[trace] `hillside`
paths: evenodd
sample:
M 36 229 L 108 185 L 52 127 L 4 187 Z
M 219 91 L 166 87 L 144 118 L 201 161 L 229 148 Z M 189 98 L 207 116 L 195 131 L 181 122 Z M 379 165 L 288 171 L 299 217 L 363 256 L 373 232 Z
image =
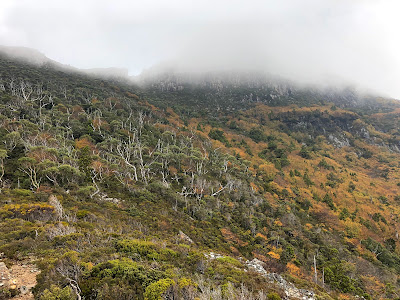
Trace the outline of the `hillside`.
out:
M 27 260 L 40 270 L 33 292 L 35 299 L 225 299 L 398 299 L 400 291 L 400 246 L 399 241 L 400 187 L 400 103 L 394 100 L 365 95 L 351 89 L 304 87 L 260 74 L 231 72 L 197 75 L 170 73 L 140 77 L 135 83 L 89 76 L 83 73 L 55 67 L 50 64 L 35 65 L 2 55 L 0 59 L 0 244 L 1 260 L 10 268 Z M 4 280 L 0 299 L 6 299 L 21 292 L 20 287 Z

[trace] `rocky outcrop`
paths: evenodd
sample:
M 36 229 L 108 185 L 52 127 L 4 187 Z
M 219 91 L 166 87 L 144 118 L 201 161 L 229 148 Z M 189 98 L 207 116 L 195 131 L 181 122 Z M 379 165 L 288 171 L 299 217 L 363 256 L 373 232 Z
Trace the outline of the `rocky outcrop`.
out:
M 251 261 L 247 260 L 244 263 L 247 268 L 252 270 L 258 273 L 268 280 L 268 282 L 275 284 L 285 292 L 286 296 L 285 300 L 315 300 L 317 299 L 314 292 L 309 290 L 301 289 L 297 288 L 293 283 L 287 281 L 280 275 L 276 273 L 271 273 L 265 270 L 263 266 L 263 262 L 255 258 Z M 213 252 L 209 252 L 211 253 L 205 254 L 208 260 L 212 260 L 225 257 L 223 255 Z M 238 259 L 243 262 L 242 258 Z
M 8 288 L 9 286 L 11 276 L 9 270 L 5 264 L 4 262 L 0 262 L 0 288 Z
M 350 142 L 349 139 L 344 136 L 345 135 L 340 134 L 332 135 L 334 134 L 329 134 L 328 138 L 329 142 L 335 146 L 337 148 L 347 147 L 350 146 Z
M 190 244 L 194 243 L 193 242 L 193 241 L 190 237 L 180 230 L 178 235 L 178 239 L 183 242 Z
M 317 300 L 314 293 L 315 292 L 303 289 L 298 289 L 294 284 L 287 281 L 280 275 L 276 273 L 270 273 L 265 270 L 261 261 L 256 258 L 252 260 L 245 263 L 248 268 L 253 270 L 260 274 L 270 282 L 275 283 L 284 291 L 288 300 L 292 299 L 309 300 Z

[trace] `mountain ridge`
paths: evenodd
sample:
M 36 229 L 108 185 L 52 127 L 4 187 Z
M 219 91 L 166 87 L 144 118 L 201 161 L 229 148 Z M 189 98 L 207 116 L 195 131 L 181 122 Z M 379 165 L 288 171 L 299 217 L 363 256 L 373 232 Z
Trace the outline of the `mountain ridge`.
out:
M 47 57 L 46 55 L 33 48 L 14 46 L 4 46 L 0 45 L 0 52 L 4 55 L 10 58 L 19 60 L 38 66 L 42 66 L 47 65 L 53 68 L 61 70 L 67 72 L 79 72 L 84 74 L 91 75 L 107 79 L 122 79 L 124 80 L 132 78 L 128 74 L 128 69 L 124 68 L 111 67 L 103 68 L 95 68 L 83 69 L 74 67 L 70 65 L 60 63 Z

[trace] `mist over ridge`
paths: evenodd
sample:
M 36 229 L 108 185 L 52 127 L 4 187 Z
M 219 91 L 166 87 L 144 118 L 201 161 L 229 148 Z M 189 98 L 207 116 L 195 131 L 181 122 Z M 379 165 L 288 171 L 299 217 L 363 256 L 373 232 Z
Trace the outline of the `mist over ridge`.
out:
M 118 0 L 111 3 L 107 1 L 58 1 L 40 0 L 35 2 L 27 1 L 2 1 L 0 5 L 0 44 L 11 46 L 22 46 L 37 49 L 55 61 L 82 69 L 105 68 L 112 67 L 128 69 L 129 75 L 138 75 L 144 70 L 163 62 L 171 62 L 176 68 L 191 72 L 240 69 L 261 71 L 302 83 L 315 84 L 345 83 L 376 91 L 380 94 L 400 98 L 400 90 L 397 83 L 400 76 L 400 61 L 397 49 L 400 45 L 397 29 L 400 25 L 396 13 L 399 9 L 399 1 L 327 1 L 305 0 L 263 1 L 253 0 L 245 4 L 241 1 L 205 1 L 190 3 L 179 0 L 170 1 L 152 0 L 145 3 Z
M 217 95 L 222 93 L 229 93 L 233 90 L 237 90 L 241 94 L 241 89 L 251 89 L 255 95 L 246 96 L 241 100 L 236 97 L 231 104 L 227 103 L 227 110 L 239 103 L 237 101 L 270 103 L 276 99 L 284 99 L 294 103 L 298 97 L 309 97 L 311 102 L 318 98 L 345 106 L 358 106 L 366 101 L 370 101 L 378 97 L 388 97 L 384 94 L 347 82 L 328 80 L 317 82 L 311 81 L 307 82 L 289 78 L 261 70 L 263 69 L 241 67 L 231 68 L 227 65 L 216 67 L 204 65 L 200 67 L 189 67 L 181 62 L 177 63 L 172 61 L 161 63 L 147 69 L 135 76 L 129 76 L 127 68 L 101 68 L 81 69 L 68 65 L 62 64 L 47 57 L 37 50 L 25 47 L 16 47 L 0 46 L 0 54 L 12 60 L 19 61 L 41 67 L 50 68 L 68 73 L 80 73 L 91 77 L 116 80 L 129 85 L 134 85 L 145 89 L 154 89 L 160 92 L 183 92 L 184 95 L 187 90 L 197 89 L 201 93 L 209 93 Z

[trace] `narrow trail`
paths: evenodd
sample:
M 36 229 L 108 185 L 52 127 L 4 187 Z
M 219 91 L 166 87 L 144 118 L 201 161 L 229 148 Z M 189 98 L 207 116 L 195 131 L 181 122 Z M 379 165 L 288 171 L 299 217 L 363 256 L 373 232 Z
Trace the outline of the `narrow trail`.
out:
M 33 259 L 32 258 L 22 261 L 16 261 L 8 268 L 5 263 L 5 262 L 0 259 L 0 289 L 6 288 L 12 291 L 17 291 L 18 295 L 17 295 L 11 299 L 31 300 L 35 299 L 32 293 L 32 289 L 36 284 L 36 277 L 40 272 L 36 266 L 32 263 Z

